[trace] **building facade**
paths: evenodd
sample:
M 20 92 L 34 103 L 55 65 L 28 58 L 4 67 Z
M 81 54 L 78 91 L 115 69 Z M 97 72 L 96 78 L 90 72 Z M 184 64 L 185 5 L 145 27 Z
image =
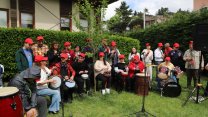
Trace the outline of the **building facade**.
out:
M 208 0 L 194 0 L 193 5 L 194 10 L 198 10 L 205 7 L 208 7 Z
M 5 27 L 5 28 L 9 27 L 13 27 L 30 28 L 35 29 L 56 30 L 60 30 L 79 31 L 76 27 L 76 22 L 74 21 L 74 17 L 80 21 L 81 26 L 85 28 L 88 27 L 88 23 L 85 19 L 81 19 L 80 16 L 79 10 L 77 4 L 74 0 L 0 0 L 0 27 Z M 115 1 L 116 0 L 111 0 L 111 3 Z

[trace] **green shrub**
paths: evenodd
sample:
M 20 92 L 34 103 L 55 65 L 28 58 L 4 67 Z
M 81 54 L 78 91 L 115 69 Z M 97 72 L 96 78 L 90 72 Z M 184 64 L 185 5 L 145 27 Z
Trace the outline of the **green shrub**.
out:
M 81 32 L 77 32 L 59 31 L 38 30 L 24 29 L 18 29 L 10 28 L 6 29 L 4 28 L 0 28 L 0 64 L 3 64 L 5 67 L 5 72 L 4 77 L 7 80 L 15 75 L 17 70 L 16 69 L 15 57 L 15 53 L 18 49 L 22 47 L 25 38 L 30 37 L 35 41 L 36 37 L 40 35 L 44 36 L 45 40 L 44 44 L 45 43 L 50 46 L 53 41 L 57 41 L 60 45 L 62 50 L 63 48 L 63 42 L 68 41 L 72 42 L 72 49 L 77 44 L 81 46 L 81 47 L 86 45 L 85 40 L 85 39 L 89 37 L 89 35 L 85 33 Z M 113 35 L 98 35 L 100 36 L 92 37 L 95 43 L 95 45 L 99 45 L 101 41 L 102 37 L 108 39 L 108 42 L 115 41 L 117 42 L 117 45 L 121 53 L 126 55 L 127 56 L 129 52 L 130 52 L 132 47 L 140 48 L 140 44 L 138 40 L 126 37 L 124 37 Z
M 152 25 L 152 26 L 147 28 L 144 30 L 136 31 L 127 33 L 125 36 L 133 38 L 140 40 L 141 44 L 141 48 L 145 48 L 145 43 L 149 42 L 152 46 L 152 48 L 156 48 L 158 42 L 167 43 L 167 42 L 171 44 L 172 47 L 173 43 L 177 42 L 180 44 L 180 48 L 183 52 L 184 51 L 188 48 L 188 42 L 194 38 L 193 34 L 193 30 L 194 26 L 195 25 L 199 23 L 207 23 L 208 21 L 208 8 L 204 8 L 199 11 L 191 12 L 179 12 L 175 14 L 169 19 L 165 22 L 157 24 Z

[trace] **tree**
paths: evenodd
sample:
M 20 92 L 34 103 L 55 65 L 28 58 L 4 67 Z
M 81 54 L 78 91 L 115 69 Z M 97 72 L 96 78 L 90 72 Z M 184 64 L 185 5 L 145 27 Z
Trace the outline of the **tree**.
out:
M 168 8 L 165 8 L 161 7 L 156 14 L 158 15 L 162 15 L 165 16 L 173 14 L 174 13 L 170 12 Z
M 116 11 L 116 15 L 109 20 L 108 23 L 108 27 L 110 31 L 118 33 L 123 33 L 121 32 L 125 31 L 129 24 L 129 23 L 131 20 L 132 11 L 126 3 L 127 2 L 121 2 L 121 6 L 114 11 Z

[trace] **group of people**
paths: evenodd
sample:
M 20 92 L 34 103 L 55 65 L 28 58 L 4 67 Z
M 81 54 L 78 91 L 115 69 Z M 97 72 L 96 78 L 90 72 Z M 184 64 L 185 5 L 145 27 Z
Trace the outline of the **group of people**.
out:
M 150 43 L 146 43 L 146 48 L 141 53 L 137 52 L 137 49 L 133 47 L 128 57 L 128 62 L 125 62 L 125 55 L 120 53 L 117 44 L 114 40 L 109 44 L 107 43 L 107 39 L 102 39 L 101 45 L 98 48 L 98 52 L 95 52 L 92 43 L 92 39 L 87 38 L 86 41 L 87 44 L 84 48 L 77 45 L 72 50 L 72 42 L 64 42 L 64 49 L 61 51 L 57 42 L 53 42 L 50 49 L 48 45 L 44 43 L 44 37 L 39 35 L 36 39 L 37 43 L 34 43 L 31 38 L 25 38 L 23 47 L 16 52 L 15 58 L 18 70 L 19 73 L 9 82 L 9 86 L 16 86 L 20 91 L 20 96 L 22 100 L 25 113 L 29 117 L 33 114 L 36 113 L 42 117 L 46 116 L 47 103 L 44 96 L 51 96 L 51 103 L 48 109 L 50 113 L 55 114 L 59 112 L 60 108 L 60 102 L 71 102 L 73 98 L 73 93 L 76 89 L 68 86 L 63 82 L 75 82 L 77 86 L 76 91 L 79 96 L 83 97 L 84 93 L 91 94 L 91 87 L 95 81 L 101 81 L 101 95 L 110 94 L 111 86 L 115 86 L 115 89 L 119 92 L 123 91 L 124 89 L 129 92 L 135 92 L 135 78 L 138 77 L 136 73 L 145 73 L 150 78 L 149 83 L 151 88 L 153 60 L 155 65 L 157 65 L 157 73 L 165 71 L 168 77 L 174 78 L 177 83 L 179 83 L 178 76 L 172 77 L 171 71 L 177 67 L 175 66 L 181 67 L 181 64 L 184 60 L 186 63 L 185 67 L 187 70 L 187 87 L 190 87 L 192 78 L 194 79 L 194 86 L 196 86 L 199 67 L 199 63 L 201 52 L 193 49 L 193 41 L 189 41 L 189 49 L 183 54 L 179 49 L 180 45 L 178 43 L 174 43 L 172 49 L 167 42 L 163 53 L 163 43 L 158 43 L 158 48 L 153 51 L 152 52 Z M 62 82 L 60 88 L 52 89 L 49 84 L 57 84 L 56 80 L 51 78 L 55 76 L 60 78 Z M 168 79 L 162 79 L 158 77 L 156 79 L 158 83 L 158 88 L 162 87 L 161 82 Z M 202 68 L 204 68 L 204 62 L 202 58 Z M 93 60 L 95 55 L 99 59 Z M 82 78 L 85 74 L 89 78 Z

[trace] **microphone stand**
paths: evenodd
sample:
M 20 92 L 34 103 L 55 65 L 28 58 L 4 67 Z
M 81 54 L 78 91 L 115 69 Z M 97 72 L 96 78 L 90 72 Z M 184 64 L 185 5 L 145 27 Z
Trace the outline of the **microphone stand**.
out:
M 64 90 L 63 92 L 64 88 L 63 87 L 64 83 L 64 79 L 62 77 L 61 79 L 61 85 L 60 89 L 61 97 L 61 101 L 62 113 L 62 117 L 64 117 L 64 100 L 63 102 L 64 96 Z
M 139 117 L 143 115 L 143 116 L 147 116 L 148 117 L 148 115 L 155 117 L 156 117 L 156 116 L 150 113 L 145 110 L 145 96 L 146 98 L 145 93 L 146 92 L 145 83 L 144 85 L 143 95 L 142 102 L 142 107 L 140 111 L 135 113 L 136 115 L 136 117 Z M 147 68 L 145 60 L 146 58 L 143 53 L 144 58 L 145 72 L 144 83 L 148 82 L 150 81 L 147 81 Z M 148 85 L 147 85 L 149 88 L 149 82 Z

